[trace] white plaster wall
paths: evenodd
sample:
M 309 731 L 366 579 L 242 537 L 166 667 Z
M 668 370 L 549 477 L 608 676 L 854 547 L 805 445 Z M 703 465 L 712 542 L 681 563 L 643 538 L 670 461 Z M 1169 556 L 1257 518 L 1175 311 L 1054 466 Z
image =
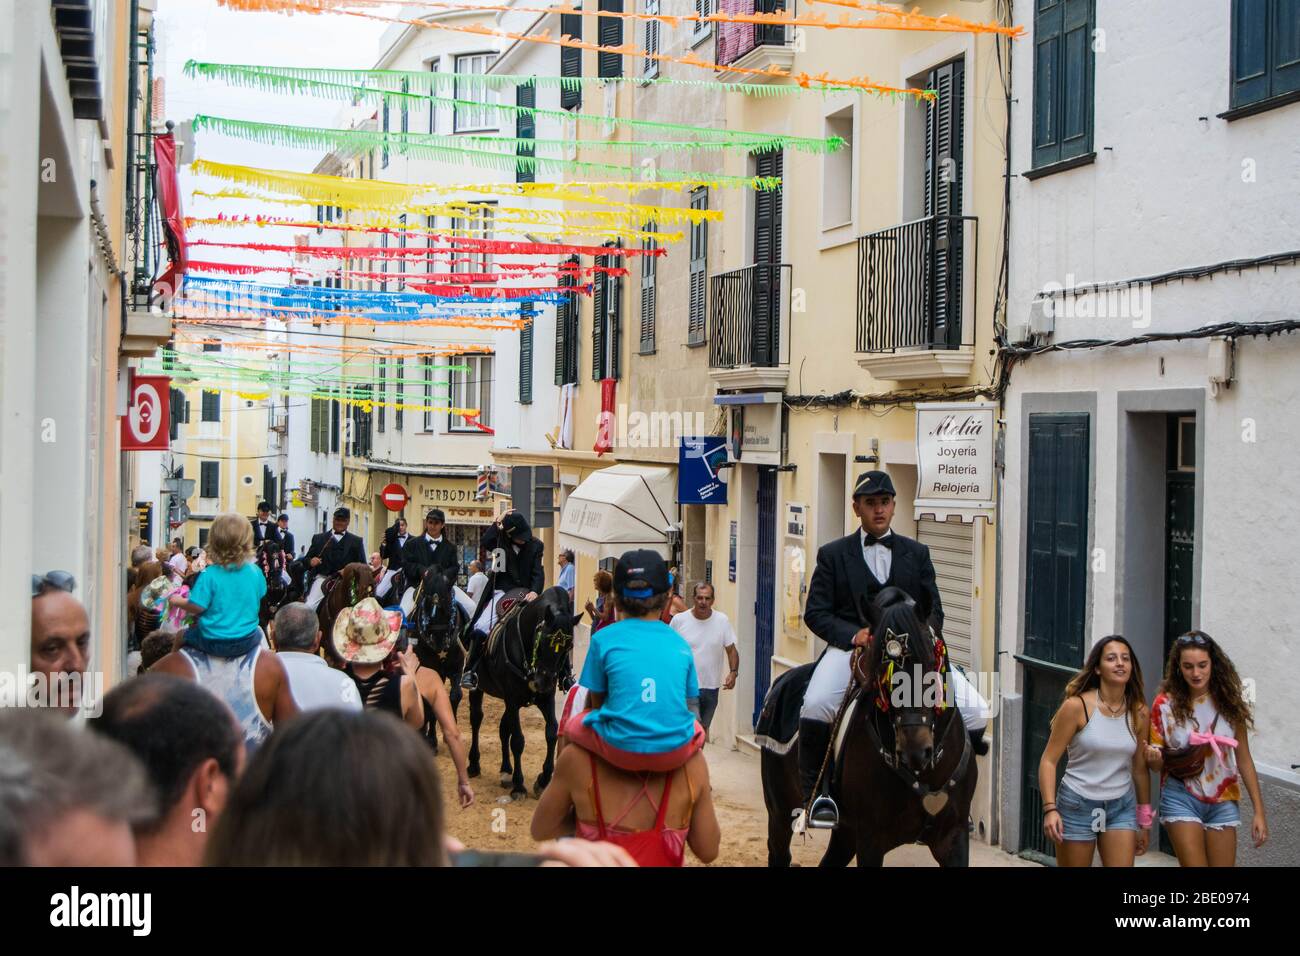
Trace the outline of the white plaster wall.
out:
M 1300 229 L 1300 106 L 1291 105 L 1229 123 L 1214 116 L 1229 107 L 1229 5 L 1211 0 L 1163 0 L 1139 5 L 1098 0 L 1097 27 L 1104 32 L 1105 50 L 1096 54 L 1095 163 L 1032 181 L 1017 176 L 1012 183 L 1010 313 L 1013 323 L 1044 285 L 1119 280 L 1295 249 Z M 1206 394 L 1200 584 L 1200 626 L 1222 642 L 1243 676 L 1256 680 L 1258 733 L 1251 743 L 1258 763 L 1279 773 L 1296 760 L 1294 694 L 1285 679 L 1300 650 L 1287 623 L 1300 613 L 1300 596 L 1288 560 L 1298 525 L 1285 493 L 1300 432 L 1293 410 L 1300 390 L 1300 336 L 1238 340 L 1235 384 L 1216 398 Z M 1123 589 L 1144 586 L 1130 579 L 1117 588 L 1113 570 L 1124 532 L 1117 510 L 1118 391 L 1208 387 L 1207 341 L 1188 341 L 1035 356 L 1014 367 L 1007 403 L 1007 454 L 1003 506 L 1002 647 L 1013 652 L 1024 611 L 1018 600 L 1024 565 L 1021 395 L 1039 392 L 1096 392 L 1093 545 L 1107 555 L 1107 572 L 1089 572 L 1090 643 L 1123 627 Z M 1153 287 L 1143 315 L 1058 315 L 1053 340 L 1121 338 L 1149 331 L 1176 331 L 1222 322 L 1254 322 L 1296 317 L 1300 267 L 1291 265 Z M 1029 169 L 1032 131 L 1032 35 L 1015 46 L 1011 169 L 1019 174 Z M 1242 440 L 1253 421 L 1256 441 Z M 1015 665 L 1003 664 L 1008 687 Z M 1146 675 L 1152 694 L 1160 677 Z M 1020 17 L 1032 34 L 1032 16 Z

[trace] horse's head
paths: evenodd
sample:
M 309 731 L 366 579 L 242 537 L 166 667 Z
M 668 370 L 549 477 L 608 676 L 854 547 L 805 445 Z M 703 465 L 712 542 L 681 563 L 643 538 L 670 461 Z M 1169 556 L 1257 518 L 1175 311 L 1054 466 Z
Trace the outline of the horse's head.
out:
M 266 579 L 268 595 L 273 598 L 277 597 L 285 588 L 281 572 L 286 568 L 286 559 L 281 547 L 278 542 L 268 540 L 259 545 L 255 558 L 257 565 L 262 571 Z
M 335 590 L 342 593 L 344 606 L 354 606 L 365 598 L 374 596 L 374 574 L 367 564 L 359 562 L 354 562 L 345 566 L 340 573 L 339 582 Z
M 413 615 L 417 637 L 430 649 L 440 653 L 449 651 L 459 637 L 457 624 L 460 612 L 453 593 L 455 575 L 444 575 L 441 568 L 431 565 L 424 573 Z
M 573 630 L 582 615 L 573 615 L 567 590 L 557 587 L 551 587 L 542 593 L 535 602 L 525 610 L 532 622 L 531 628 L 533 639 L 530 664 L 533 676 L 532 681 L 538 691 L 554 690 L 564 662 L 573 644 Z
M 889 715 L 894 729 L 894 756 L 898 763 L 916 774 L 933 767 L 936 749 L 935 725 L 937 716 L 946 704 L 945 661 L 941 643 L 937 644 L 930 628 L 919 616 L 915 602 L 899 588 L 886 588 L 861 609 L 869 625 L 872 640 L 865 650 L 865 667 L 877 706 Z

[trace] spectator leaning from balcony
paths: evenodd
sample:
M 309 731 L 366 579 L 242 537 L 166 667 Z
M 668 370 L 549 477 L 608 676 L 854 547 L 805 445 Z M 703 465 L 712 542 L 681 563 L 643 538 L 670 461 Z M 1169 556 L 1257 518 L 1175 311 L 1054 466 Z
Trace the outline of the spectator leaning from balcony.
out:
M 152 818 L 155 807 L 144 772 L 136 758 L 122 745 L 73 726 L 53 713 L 35 708 L 21 707 L 0 710 L 0 867 L 24 865 L 94 867 L 136 865 L 136 849 L 131 826 Z
M 102 715 L 88 722 L 92 729 L 127 748 L 143 764 L 158 800 L 158 814 L 135 826 L 138 866 L 197 866 L 201 862 L 209 833 L 219 819 L 245 759 L 241 731 L 231 710 L 210 693 L 188 681 L 166 674 L 151 674 L 122 683 L 105 697 Z
M 1099 849 L 1103 867 L 1132 867 L 1135 856 L 1146 852 L 1152 815 L 1149 803 L 1150 780 L 1143 748 L 1139 746 L 1148 722 L 1141 671 L 1136 655 L 1125 638 L 1112 634 L 1093 646 L 1085 665 L 1066 686 L 1065 699 L 1053 719 L 1050 736 L 1039 764 L 1038 779 L 1043 801 L 1043 831 L 1057 846 L 1057 865 L 1068 867 L 1091 867 L 1095 847 Z M 1068 754 L 1067 768 L 1058 788 L 1057 766 L 1062 755 Z

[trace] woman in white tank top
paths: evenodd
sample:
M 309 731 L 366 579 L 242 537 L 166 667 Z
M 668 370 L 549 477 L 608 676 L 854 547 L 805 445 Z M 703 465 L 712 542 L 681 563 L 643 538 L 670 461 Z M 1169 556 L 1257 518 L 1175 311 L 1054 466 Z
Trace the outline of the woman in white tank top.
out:
M 1144 748 L 1137 744 L 1145 739 L 1148 717 L 1140 666 L 1130 644 L 1122 637 L 1113 634 L 1094 645 L 1084 666 L 1067 685 L 1064 702 L 1052 720 L 1050 737 L 1039 764 L 1039 788 L 1043 798 L 1043 831 L 1056 845 L 1058 866 L 1085 867 L 1092 865 L 1094 849 L 1099 849 L 1104 866 L 1132 866 L 1135 856 L 1146 852 L 1151 827 L 1150 786 Z M 1058 789 L 1057 766 L 1063 753 L 1069 758 Z

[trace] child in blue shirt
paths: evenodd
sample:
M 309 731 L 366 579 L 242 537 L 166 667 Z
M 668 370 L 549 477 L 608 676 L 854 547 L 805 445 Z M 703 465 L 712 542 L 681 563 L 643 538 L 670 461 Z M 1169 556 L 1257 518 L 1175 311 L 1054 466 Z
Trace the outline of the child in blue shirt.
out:
M 169 599 L 171 604 L 183 608 L 196 619 L 196 624 L 185 632 L 184 644 L 215 657 L 232 658 L 244 656 L 264 639 L 258 623 L 260 603 L 267 590 L 265 575 L 252 561 L 254 552 L 252 526 L 249 520 L 237 514 L 221 514 L 213 523 L 206 548 L 209 564 L 198 576 L 187 599 L 176 595 Z
M 706 734 L 696 719 L 699 687 L 690 645 L 659 618 L 663 600 L 669 598 L 668 570 L 661 556 L 652 551 L 638 550 L 623 554 L 614 572 L 614 599 L 625 617 L 593 633 L 579 684 L 587 689 L 590 710 L 571 719 L 562 730 L 568 739 L 624 770 L 664 772 L 681 766 L 703 746 Z

